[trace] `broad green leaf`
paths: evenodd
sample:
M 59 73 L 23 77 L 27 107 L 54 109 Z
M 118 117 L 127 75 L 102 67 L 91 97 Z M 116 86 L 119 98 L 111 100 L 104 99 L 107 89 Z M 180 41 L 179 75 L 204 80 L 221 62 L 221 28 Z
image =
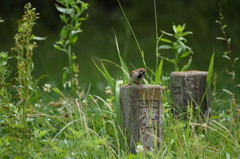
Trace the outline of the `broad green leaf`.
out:
M 76 35 L 71 35 L 69 39 L 69 43 L 71 44 L 75 44 L 78 38 L 78 36 Z
M 56 44 L 53 45 L 55 49 L 56 48 L 58 50 L 65 52 L 67 52 L 67 50 Z
M 62 13 L 65 14 L 71 15 L 72 14 L 72 10 L 74 9 L 69 8 L 71 9 L 60 7 L 59 5 L 55 4 L 57 10 Z
M 183 26 L 180 25 L 183 32 L 185 30 L 186 24 L 181 25 Z
M 159 38 L 160 41 L 168 43 L 171 43 L 172 41 L 168 39 L 163 38 Z
M 185 32 L 181 35 L 184 36 L 189 35 L 189 34 L 193 35 L 193 33 L 189 31 Z
M 183 53 L 182 53 L 180 57 L 180 58 L 184 58 L 188 56 L 190 54 L 191 54 L 192 51 L 188 51 Z
M 182 67 L 181 71 L 184 71 L 188 69 L 191 64 L 192 60 L 192 57 L 190 57 L 187 64 Z
M 168 45 L 162 45 L 158 48 L 159 50 L 164 49 L 172 49 L 172 46 Z
M 160 84 L 162 72 L 163 64 L 163 58 L 162 58 L 159 64 L 158 68 L 156 72 L 155 79 L 155 84 Z
M 67 80 L 68 75 L 69 77 L 70 71 L 68 67 L 64 67 L 63 70 L 63 72 L 62 76 L 63 82 L 66 82 Z
M 225 40 L 225 38 L 221 37 L 216 37 L 217 40 Z
M 240 58 L 235 58 L 234 61 L 234 63 L 238 61 L 239 59 Z
M 177 29 L 175 25 L 173 25 L 173 30 L 176 34 L 177 33 Z
M 170 59 L 169 62 L 175 64 L 176 63 L 176 59 Z
M 67 38 L 68 34 L 69 34 L 70 28 L 69 26 L 66 26 L 62 27 L 62 28 L 60 32 L 60 39 L 64 39 Z
M 224 55 L 222 56 L 222 57 L 227 59 L 230 60 L 232 59 L 228 56 L 226 55 Z
M 183 47 L 182 47 L 178 49 L 177 52 L 179 54 L 181 54 L 183 50 Z
M 46 37 L 42 37 L 33 35 L 32 40 L 43 41 L 41 40 L 46 40 L 48 38 Z
M 74 35 L 79 33 L 83 31 L 80 29 L 77 30 L 73 30 L 71 33 L 71 35 Z
M 65 23 L 67 23 L 69 19 L 65 14 L 61 14 L 60 17 L 61 20 Z
M 230 95 L 232 95 L 234 94 L 230 91 L 226 89 L 222 89 L 223 91 Z
M 213 53 L 211 58 L 208 70 L 208 73 L 206 81 L 207 83 L 207 90 L 209 88 L 212 80 L 212 78 L 214 67 L 214 60 L 215 56 L 214 58 L 215 54 L 216 53 Z
M 227 25 L 223 25 L 222 29 L 223 27 L 223 29 L 227 27 Z
M 229 46 L 231 43 L 231 38 L 229 38 L 227 42 L 228 42 Z

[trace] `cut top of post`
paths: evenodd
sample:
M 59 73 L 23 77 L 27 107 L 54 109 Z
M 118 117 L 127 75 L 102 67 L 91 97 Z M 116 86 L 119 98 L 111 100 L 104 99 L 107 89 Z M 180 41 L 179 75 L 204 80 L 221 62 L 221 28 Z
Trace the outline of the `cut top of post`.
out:
M 194 71 L 185 71 L 175 72 L 171 72 L 171 76 L 190 76 L 188 75 L 193 76 L 198 75 L 207 76 L 208 74 L 208 72 L 202 71 L 192 70 Z
M 160 96 L 161 98 L 161 93 L 162 87 L 159 85 L 125 85 L 121 87 L 121 90 L 124 90 L 132 95 L 134 95 L 136 98 L 144 100 L 159 100 Z

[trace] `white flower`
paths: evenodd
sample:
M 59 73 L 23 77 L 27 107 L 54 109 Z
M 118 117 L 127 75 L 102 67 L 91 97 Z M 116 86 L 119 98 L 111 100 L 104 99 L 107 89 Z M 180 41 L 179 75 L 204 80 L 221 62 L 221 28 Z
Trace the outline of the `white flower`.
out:
M 137 145 L 136 148 L 136 152 L 138 153 L 144 151 L 144 149 L 142 145 Z
M 49 84 L 44 84 L 43 88 L 44 92 L 49 93 L 51 92 L 51 85 Z
M 111 103 L 111 100 L 110 99 L 106 99 L 107 104 L 108 103 Z
M 38 102 L 37 104 L 36 102 L 35 107 L 40 108 L 41 106 Z
M 68 86 L 70 89 L 71 85 L 71 81 L 66 81 L 63 85 L 63 86 L 65 90 Z
M 108 95 L 112 95 L 113 93 L 110 86 L 106 86 L 108 87 L 105 87 L 105 93 Z
M 87 100 L 82 100 L 82 103 L 85 104 L 87 103 Z

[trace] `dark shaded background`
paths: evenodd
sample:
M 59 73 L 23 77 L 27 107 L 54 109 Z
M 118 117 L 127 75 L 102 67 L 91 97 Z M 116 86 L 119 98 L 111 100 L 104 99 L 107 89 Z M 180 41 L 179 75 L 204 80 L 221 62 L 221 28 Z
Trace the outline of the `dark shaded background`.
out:
M 158 26 L 158 30 L 164 30 L 172 33 L 172 24 L 182 24 L 186 23 L 186 30 L 192 31 L 195 34 L 188 37 L 188 43 L 194 49 L 193 63 L 190 69 L 207 71 L 213 50 L 216 54 L 216 70 L 219 74 L 227 65 L 227 61 L 222 58 L 222 54 L 226 49 L 226 44 L 221 41 L 217 41 L 215 38 L 222 35 L 217 24 L 214 23 L 218 18 L 219 2 L 223 8 L 224 22 L 228 25 L 227 30 L 228 35 L 232 38 L 232 50 L 235 57 L 239 57 L 240 17 L 240 1 L 238 0 L 178 0 L 167 0 L 169 1 L 156 0 L 157 4 Z M 78 58 L 77 62 L 80 68 L 80 81 L 83 87 L 87 87 L 88 83 L 92 83 L 92 89 L 97 90 L 102 88 L 107 85 L 100 73 L 96 69 L 92 61 L 93 57 L 105 58 L 118 63 L 117 53 L 114 39 L 113 28 L 118 36 L 121 53 L 127 63 L 131 69 L 131 64 L 137 67 L 142 67 L 141 59 L 135 42 L 126 23 L 116 0 L 86 0 L 90 5 L 87 11 L 89 18 L 82 26 L 84 32 L 82 32 L 75 48 L 75 51 Z M 62 68 L 68 65 L 66 54 L 60 52 L 53 48 L 53 43 L 59 39 L 59 34 L 62 24 L 60 20 L 59 15 L 54 5 L 55 1 L 51 0 L 1 0 L 0 7 L 0 16 L 6 21 L 0 24 L 0 50 L 5 51 L 9 51 L 13 44 L 17 26 L 16 21 L 22 17 L 24 3 L 31 2 L 40 14 L 40 18 L 34 31 L 37 36 L 47 36 L 47 40 L 38 42 L 38 47 L 35 51 L 34 57 L 35 65 L 34 75 L 37 77 L 47 74 L 48 76 L 41 81 L 42 83 L 49 82 L 55 85 L 61 85 Z M 155 68 L 155 26 L 153 0 L 124 0 L 121 1 L 136 34 L 141 46 L 145 53 L 147 65 L 151 68 Z M 164 73 L 167 77 L 174 68 L 165 61 L 164 69 Z M 223 87 L 227 84 L 224 72 L 218 79 L 218 84 Z M 114 77 L 121 78 L 118 74 L 118 69 L 110 65 L 107 65 Z M 239 70 L 236 75 L 239 77 Z M 167 55 L 162 52 L 163 55 Z

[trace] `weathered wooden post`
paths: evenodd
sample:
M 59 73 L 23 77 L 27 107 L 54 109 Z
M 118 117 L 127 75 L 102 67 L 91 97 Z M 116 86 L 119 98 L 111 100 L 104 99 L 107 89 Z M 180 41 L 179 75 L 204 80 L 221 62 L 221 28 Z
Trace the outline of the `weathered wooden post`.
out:
M 171 98 L 173 101 L 174 108 L 173 111 L 174 115 L 177 115 L 183 112 L 186 112 L 187 106 L 192 106 L 194 109 L 193 109 L 196 113 L 195 107 L 196 109 L 198 105 L 199 106 L 201 111 L 200 112 L 203 117 L 209 117 L 210 113 L 210 95 L 211 94 L 206 91 L 206 84 L 207 72 L 197 71 L 184 71 L 180 72 L 172 72 L 170 76 L 170 90 Z
M 162 102 L 161 98 L 162 94 L 162 90 L 161 86 L 157 85 L 126 85 L 121 87 L 120 96 L 122 113 L 123 115 L 123 122 L 127 137 L 128 144 L 130 148 L 131 152 L 135 152 L 137 142 L 142 143 L 144 150 L 148 150 L 152 149 L 157 146 L 160 146 L 159 138 L 160 140 L 162 136 L 162 118 L 161 120 L 162 112 Z

